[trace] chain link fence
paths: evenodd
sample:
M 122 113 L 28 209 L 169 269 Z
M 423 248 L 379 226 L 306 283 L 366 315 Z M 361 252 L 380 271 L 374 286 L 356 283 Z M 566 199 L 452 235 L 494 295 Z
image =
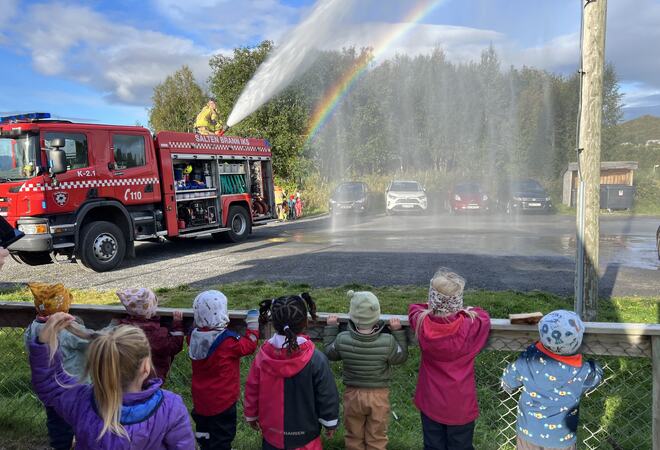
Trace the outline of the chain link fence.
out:
M 633 325 L 605 324 L 608 328 L 597 332 L 588 327 L 582 351 L 586 358 L 597 360 L 604 369 L 604 381 L 598 388 L 583 399 L 580 408 L 579 449 L 653 449 L 653 393 L 652 334 L 660 334 L 659 326 L 638 327 L 631 332 Z M 47 441 L 44 409 L 32 391 L 26 353 L 22 339 L 23 328 L 30 320 L 26 314 L 7 313 L 0 304 L 0 449 L 46 448 Z M 481 414 L 476 426 L 474 444 L 477 449 L 513 449 L 515 445 L 518 391 L 511 395 L 500 389 L 500 377 L 506 365 L 514 360 L 520 352 L 534 341 L 534 327 L 508 325 L 508 321 L 495 321 L 488 346 L 476 360 L 476 374 Z M 411 346 L 409 361 L 395 368 L 390 397 L 392 413 L 389 435 L 391 449 L 419 449 L 423 446 L 419 414 L 412 403 L 420 357 L 418 348 Z M 184 350 L 176 359 L 165 387 L 180 394 L 191 409 L 190 385 L 191 366 Z M 248 450 L 260 448 L 260 437 L 240 421 L 234 448 Z M 96 307 L 92 312 L 90 325 L 110 322 L 115 310 Z M 324 448 L 343 449 L 342 430 Z M 310 337 L 317 339 L 322 335 L 323 322 L 309 329 Z M 343 391 L 341 379 L 341 363 L 333 363 L 339 389 Z M 251 363 L 251 358 L 244 358 L 242 365 L 243 382 Z M 241 312 L 237 312 L 234 317 L 240 327 Z

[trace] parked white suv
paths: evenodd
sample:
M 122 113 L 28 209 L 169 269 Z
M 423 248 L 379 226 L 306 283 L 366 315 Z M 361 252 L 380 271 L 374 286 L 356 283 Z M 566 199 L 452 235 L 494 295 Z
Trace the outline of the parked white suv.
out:
M 406 211 L 415 211 L 426 212 L 428 203 L 425 189 L 416 181 L 405 181 L 396 180 L 391 181 L 386 191 L 386 213 L 391 214 L 395 212 Z

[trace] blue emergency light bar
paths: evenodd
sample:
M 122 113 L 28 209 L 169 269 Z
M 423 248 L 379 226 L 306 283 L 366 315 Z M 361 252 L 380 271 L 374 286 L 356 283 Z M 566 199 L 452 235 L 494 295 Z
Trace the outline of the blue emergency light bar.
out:
M 0 124 L 4 123 L 8 123 L 22 121 L 31 121 L 51 118 L 51 113 L 35 112 L 6 116 L 0 116 Z

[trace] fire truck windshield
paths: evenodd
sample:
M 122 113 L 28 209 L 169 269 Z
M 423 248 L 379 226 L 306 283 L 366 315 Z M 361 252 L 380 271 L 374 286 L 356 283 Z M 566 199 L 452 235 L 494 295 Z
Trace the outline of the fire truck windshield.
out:
M 39 167 L 38 152 L 38 135 L 24 135 L 9 137 L 0 137 L 0 182 L 4 182 L 18 180 L 26 179 L 36 175 Z

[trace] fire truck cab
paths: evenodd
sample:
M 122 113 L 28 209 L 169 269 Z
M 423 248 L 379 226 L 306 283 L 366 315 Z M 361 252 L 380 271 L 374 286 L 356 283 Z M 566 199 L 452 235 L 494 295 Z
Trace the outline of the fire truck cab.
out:
M 266 140 L 223 136 L 208 136 L 186 133 L 161 132 L 154 136 L 144 127 L 87 124 L 50 120 L 47 113 L 35 113 L 25 115 L 0 118 L 0 214 L 27 235 L 8 248 L 16 260 L 32 266 L 64 261 L 77 261 L 97 272 L 113 270 L 128 256 L 134 256 L 134 242 L 182 239 L 210 235 L 239 242 L 247 238 L 254 226 L 276 219 L 271 152 Z

